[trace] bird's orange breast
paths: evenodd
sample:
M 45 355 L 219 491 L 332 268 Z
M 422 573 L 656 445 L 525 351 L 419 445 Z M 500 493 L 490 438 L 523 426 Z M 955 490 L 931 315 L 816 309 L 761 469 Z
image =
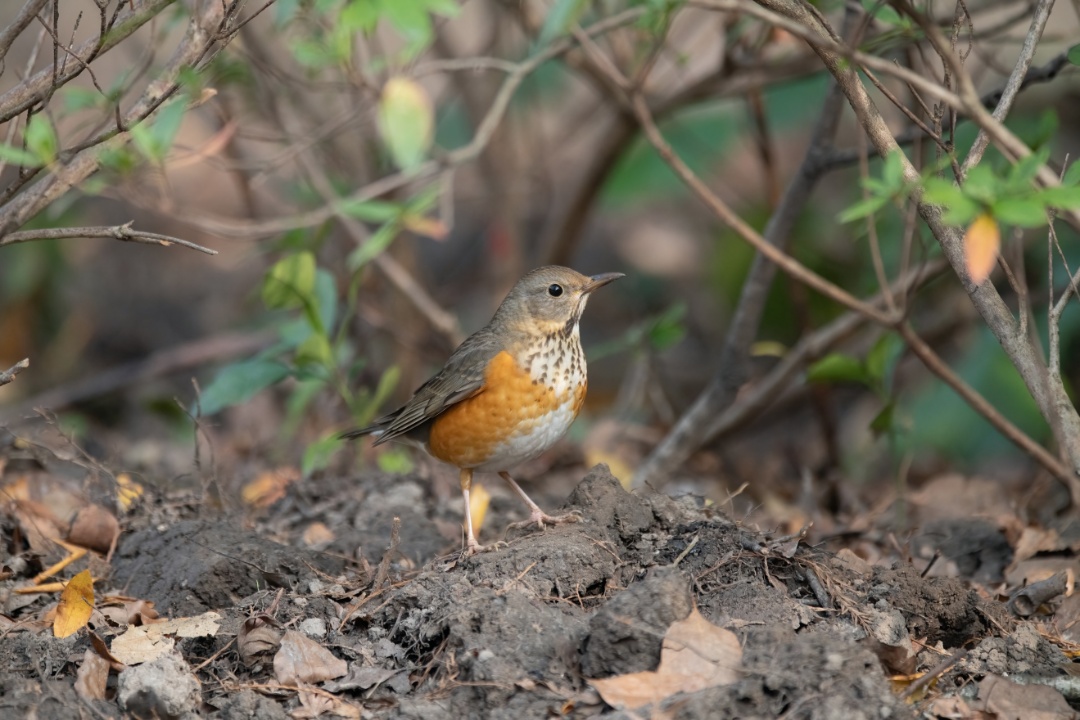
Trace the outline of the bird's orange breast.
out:
M 433 456 L 461 468 L 482 468 L 503 470 L 538 454 L 549 447 L 563 434 L 579 411 L 585 397 L 586 387 L 584 372 L 572 384 L 569 392 L 558 393 L 552 386 L 535 378 L 528 368 L 518 363 L 510 353 L 502 351 L 489 362 L 481 392 L 447 409 L 432 423 L 427 447 Z

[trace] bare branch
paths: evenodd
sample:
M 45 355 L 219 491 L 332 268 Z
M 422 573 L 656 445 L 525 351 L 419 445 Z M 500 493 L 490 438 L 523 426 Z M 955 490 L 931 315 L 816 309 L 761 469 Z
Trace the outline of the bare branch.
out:
M 157 245 L 165 247 L 176 245 L 189 248 L 210 255 L 218 255 L 217 251 L 174 236 L 145 232 L 132 229 L 133 220 L 121 225 L 107 226 L 39 229 L 14 232 L 0 237 L 0 247 L 39 240 L 74 238 L 108 238 L 128 242 Z
M 1030 27 L 1025 39 L 1018 59 L 992 114 L 993 118 L 999 121 L 1004 121 L 1008 114 L 1016 97 L 1026 80 L 1033 58 L 1054 4 L 1054 0 L 1039 0 L 1035 8 Z M 990 142 L 990 136 L 985 130 L 981 130 L 976 138 L 962 168 L 964 175 L 973 167 L 979 163 Z
M 33 20 L 36 15 L 46 4 L 49 0 L 28 0 L 10 24 L 0 32 L 0 64 L 2 64 L 15 39 Z
M 24 358 L 24 359 L 0 374 L 0 387 L 5 385 L 11 383 L 22 370 L 28 368 L 30 363 L 29 358 Z

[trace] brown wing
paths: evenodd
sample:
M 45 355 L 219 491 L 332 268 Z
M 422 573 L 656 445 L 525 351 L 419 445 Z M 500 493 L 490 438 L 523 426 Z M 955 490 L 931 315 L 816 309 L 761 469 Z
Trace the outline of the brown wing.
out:
M 374 421 L 371 426 L 342 433 L 341 438 L 353 438 L 381 430 L 375 444 L 380 444 L 415 431 L 437 417 L 451 406 L 483 391 L 484 374 L 489 361 L 503 348 L 486 327 L 465 340 L 449 358 L 441 371 L 421 386 L 403 407 Z

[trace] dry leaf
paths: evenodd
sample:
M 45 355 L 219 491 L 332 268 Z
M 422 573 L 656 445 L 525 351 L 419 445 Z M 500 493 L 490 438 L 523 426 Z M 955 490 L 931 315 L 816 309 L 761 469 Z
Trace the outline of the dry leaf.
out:
M 273 665 L 276 679 L 283 685 L 296 685 L 300 683 L 312 684 L 334 679 L 345 675 L 348 670 L 347 662 L 336 657 L 327 649 L 305 635 L 296 631 L 290 630 L 284 634 L 280 648 L 274 657 Z
M 130 475 L 126 473 L 122 473 L 116 476 L 117 490 L 117 502 L 121 511 L 125 513 L 131 510 L 138 499 L 143 495 L 144 489 L 140 484 L 131 479 Z
M 82 663 L 78 669 L 74 689 L 82 700 L 105 700 L 108 676 L 110 668 L 110 662 L 103 658 L 90 647 L 85 651 Z
M 971 280 L 976 284 L 980 284 L 987 279 L 994 268 L 1000 247 L 1000 229 L 995 219 L 991 215 L 984 214 L 977 217 L 968 228 L 964 236 L 964 252 L 966 268 Z
M 87 548 L 103 554 L 108 552 L 119 535 L 120 531 L 119 523 L 115 516 L 103 507 L 96 504 L 89 504 L 77 512 L 67 532 L 66 540 L 72 544 Z
M 283 632 L 277 622 L 267 614 L 247 618 L 237 635 L 237 643 L 238 653 L 242 661 L 247 667 L 251 667 L 261 660 L 274 654 L 280 647 Z
M 245 504 L 255 507 L 268 507 L 283 497 L 289 484 L 299 480 L 301 476 L 298 470 L 292 467 L 284 467 L 264 472 L 244 486 L 242 490 L 242 498 Z
M 335 538 L 335 534 L 328 526 L 321 522 L 316 521 L 310 524 L 304 531 L 302 535 L 303 542 L 310 548 L 322 548 L 332 543 Z
M 989 675 L 979 683 L 978 695 L 981 707 L 977 707 L 990 713 L 999 720 L 1075 720 L 1077 713 L 1073 711 L 1060 692 L 1046 685 L 1020 685 L 997 675 Z
M 663 642 L 660 664 L 656 671 L 648 671 L 589 681 L 607 703 L 618 709 L 634 709 L 658 703 L 671 696 L 683 692 L 694 692 L 707 688 L 734 683 L 739 679 L 742 651 L 737 638 L 732 632 L 712 624 L 695 608 L 686 619 L 672 624 L 666 633 Z
M 491 498 L 490 494 L 483 485 L 476 484 L 472 486 L 469 499 L 470 511 L 470 515 L 472 522 L 472 528 L 474 535 L 479 536 Z
M 406 213 L 402 218 L 402 224 L 404 228 L 417 235 L 440 241 L 445 239 L 449 233 L 449 229 L 443 221 L 439 219 L 411 213 Z
M 99 610 L 108 620 L 118 625 L 133 625 L 138 626 L 148 624 L 157 620 L 159 616 L 152 601 L 112 597 L 103 599 Z
M 58 638 L 69 637 L 87 624 L 94 609 L 93 579 L 88 568 L 77 574 L 64 588 L 58 605 L 53 627 L 54 636 Z
M 140 627 L 130 626 L 126 632 L 113 639 L 110 649 L 112 655 L 124 664 L 131 665 L 152 661 L 172 650 L 175 645 L 172 635 L 186 638 L 212 636 L 216 635 L 220 624 L 221 617 L 218 613 L 211 611 L 201 615 L 164 621 Z

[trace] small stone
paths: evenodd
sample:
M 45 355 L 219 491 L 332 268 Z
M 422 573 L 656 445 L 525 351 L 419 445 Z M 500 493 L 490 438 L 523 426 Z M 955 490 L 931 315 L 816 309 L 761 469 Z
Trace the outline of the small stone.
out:
M 478 661 L 483 662 L 490 660 L 495 657 L 494 652 L 489 649 L 484 649 L 479 652 L 477 656 Z
M 321 639 L 325 637 L 327 633 L 327 628 L 324 620 L 320 618 L 308 618 L 300 623 L 300 630 L 310 637 L 317 639 Z
M 151 662 L 126 668 L 119 674 L 117 699 L 121 708 L 137 719 L 177 720 L 197 711 L 201 703 L 201 689 L 199 681 L 191 672 L 188 665 L 178 652 L 172 651 Z

